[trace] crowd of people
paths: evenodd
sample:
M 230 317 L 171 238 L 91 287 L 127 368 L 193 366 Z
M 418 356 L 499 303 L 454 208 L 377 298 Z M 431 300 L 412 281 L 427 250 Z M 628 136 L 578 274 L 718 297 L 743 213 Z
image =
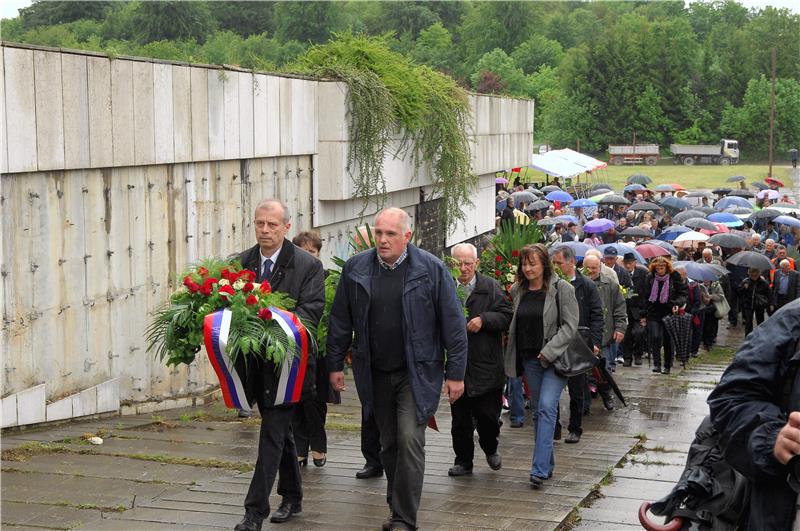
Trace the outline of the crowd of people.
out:
M 645 358 L 654 373 L 669 374 L 675 365 L 714 346 L 720 319 L 737 328 L 741 318 L 746 334 L 781 307 L 800 298 L 800 274 L 794 268 L 800 229 L 768 213 L 727 222 L 739 229 L 735 234 L 725 225 L 696 225 L 695 239 L 679 237 L 686 232 L 680 212 L 649 201 L 650 193 L 634 190 L 625 192 L 624 203 L 575 203 L 559 199 L 533 211 L 507 194 L 497 220 L 526 224 L 535 219 L 544 230 L 544 240 L 514 250 L 515 279 L 508 291 L 492 276 L 481 273 L 478 249 L 469 243 L 457 244 L 450 253 L 459 271 L 456 279 L 443 261 L 411 243 L 410 217 L 403 209 L 389 208 L 377 214 L 372 231 L 376 247 L 356 254 L 344 264 L 330 311 L 325 357 L 309 370 L 312 391 L 297 405 L 263 409 L 259 457 L 238 531 L 258 530 L 270 511 L 267 498 L 277 475 L 282 503 L 270 520 L 283 523 L 302 511 L 302 481 L 299 467 L 307 463 L 310 449 L 315 466 L 326 465 L 325 406 L 345 390 L 345 360 L 350 358 L 362 410 L 362 450 L 367 464 L 355 476 L 364 479 L 386 474 L 389 516 L 382 529 L 416 529 L 425 467 L 425 431 L 436 413 L 442 392 L 450 399 L 454 461 L 449 476 L 469 476 L 475 465 L 474 433 L 490 470 L 502 468 L 499 444 L 503 408 L 508 411 L 511 429 L 525 426 L 527 408 L 534 430 L 529 478 L 532 489 L 541 489 L 554 472 L 554 441 L 563 437 L 558 400 L 566 387 L 570 396 L 565 443 L 580 443 L 583 418 L 590 410 L 593 397 L 599 397 L 606 411 L 616 408 L 613 374 L 618 370 L 641 370 Z M 324 272 L 316 259 L 322 242 L 310 232 L 298 235 L 294 244 L 284 238 L 291 225 L 287 206 L 269 199 L 256 208 L 257 245 L 242 254 L 243 262 L 297 300 L 295 311 L 310 323 L 318 323 L 324 307 Z M 553 366 L 578 337 L 597 356 L 594 370 L 566 377 Z M 250 369 L 261 378 L 248 384 L 255 401 L 271 391 L 269 377 Z M 698 197 L 699 217 L 708 216 L 723 198 Z M 739 238 L 715 243 L 715 233 Z

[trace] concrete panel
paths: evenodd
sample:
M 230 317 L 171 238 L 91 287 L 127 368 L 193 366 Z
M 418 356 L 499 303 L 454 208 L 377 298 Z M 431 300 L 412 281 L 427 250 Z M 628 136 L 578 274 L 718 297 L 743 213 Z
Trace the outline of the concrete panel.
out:
M 48 422 L 72 418 L 73 414 L 72 405 L 73 402 L 71 396 L 47 405 L 46 408 L 46 419 Z
M 34 67 L 36 102 L 36 120 L 38 163 L 38 170 L 64 169 L 64 133 L 62 87 L 61 64 L 61 54 L 56 52 L 34 51 Z
M 106 58 L 87 57 L 88 97 L 91 103 L 88 107 L 89 117 L 89 132 L 88 141 L 90 153 L 90 167 L 104 167 L 111 166 L 114 162 L 113 137 L 111 61 Z
M 63 99 L 66 103 L 63 108 L 64 132 L 64 167 L 68 169 L 77 168 L 85 168 L 91 165 L 90 149 L 89 106 L 87 60 L 86 56 L 67 54 L 62 54 L 61 59 L 63 94 Z
M 280 78 L 274 76 L 267 76 L 267 105 L 266 120 L 267 152 L 267 156 L 278 156 L 281 152 L 281 146 L 280 142 L 281 134 L 280 109 Z
M 290 155 L 294 153 L 292 143 L 293 136 L 292 127 L 293 122 L 292 117 L 293 111 L 292 107 L 294 86 L 291 78 L 279 78 L 280 96 L 279 106 L 280 128 L 280 155 Z
M 318 166 L 314 172 L 315 189 L 320 200 L 340 200 L 350 197 L 350 178 L 346 172 L 347 154 L 348 144 L 344 142 L 326 142 L 318 142 Z
M 192 160 L 192 91 L 189 67 L 172 65 L 172 91 L 174 162 L 187 162 Z
M 43 422 L 46 420 L 45 393 L 45 384 L 41 384 L 17 393 L 17 413 L 18 425 L 24 425 Z
M 322 112 L 318 112 L 318 142 L 329 141 L 349 141 L 349 133 L 346 102 L 347 90 L 345 84 L 336 82 L 319 82 L 317 88 L 317 106 Z
M 132 63 L 134 101 L 134 118 L 133 122 L 134 130 L 134 158 L 135 164 L 151 164 L 155 162 L 154 79 L 153 63 L 137 62 Z
M 134 100 L 133 65 L 132 61 L 116 60 L 111 60 L 111 69 L 112 135 L 113 165 L 118 166 L 134 165 Z
M 2 399 L 2 408 L 0 412 L 2 415 L 2 419 L 0 419 L 0 427 L 4 428 L 17 425 L 17 394 L 13 394 Z
M 491 130 L 490 123 L 490 119 L 491 107 L 490 103 L 492 98 L 488 96 L 477 95 L 475 101 L 475 108 L 474 110 L 476 126 L 475 134 L 480 135 L 485 135 L 489 134 Z
M 0 173 L 4 173 L 8 172 L 8 159 L 6 121 L 5 87 L 4 58 L 4 54 L 0 49 L 0 80 L 4 80 L 0 84 Z
M 97 414 L 97 389 L 95 385 L 91 387 L 71 396 L 73 413 L 73 417 L 78 417 Z
M 292 154 L 311 154 L 316 151 L 317 137 L 317 97 L 316 92 L 317 82 L 299 79 L 292 79 L 292 99 L 291 116 Z
M 34 64 L 32 51 L 13 48 L 3 47 L 4 61 L 6 118 L 7 122 L 13 129 L 13 135 L 9 135 L 7 139 L 8 161 L 8 171 L 15 172 L 35 171 L 37 167 L 37 148 L 35 95 L 34 82 Z
M 244 72 L 239 72 L 238 76 L 239 128 L 239 158 L 252 158 L 254 153 L 254 77 L 252 73 Z
M 208 159 L 215 160 L 224 158 L 225 154 L 225 111 L 224 88 L 224 81 L 226 74 L 223 70 L 216 71 L 208 70 L 208 94 L 207 92 L 208 110 L 209 148 Z
M 254 157 L 266 157 L 268 153 L 267 132 L 267 76 L 262 74 L 255 74 L 253 77 L 253 115 Z
M 209 157 L 209 109 L 208 94 L 209 80 L 208 78 L 209 70 L 202 68 L 197 68 L 191 67 L 190 72 L 191 108 L 191 160 L 207 160 Z
M 173 76 L 172 65 L 162 64 L 153 64 L 154 124 L 155 148 L 155 162 L 161 164 L 175 162 L 174 129 L 173 84 Z
M 224 112 L 224 159 L 230 159 L 239 158 L 240 147 L 239 102 L 239 85 L 237 72 L 225 72 L 225 78 L 223 84 Z

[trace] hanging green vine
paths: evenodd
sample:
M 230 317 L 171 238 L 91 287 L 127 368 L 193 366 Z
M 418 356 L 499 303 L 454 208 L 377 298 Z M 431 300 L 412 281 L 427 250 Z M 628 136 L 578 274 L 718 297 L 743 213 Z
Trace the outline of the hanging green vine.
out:
M 390 155 L 400 157 L 411 156 L 418 171 L 422 165 L 431 173 L 434 197 L 443 199 L 440 211 L 444 229 L 451 229 L 464 218 L 465 207 L 471 204 L 470 196 L 478 182 L 470 167 L 471 155 L 467 130 L 469 126 L 470 110 L 467 95 L 452 79 L 427 67 L 414 64 L 411 60 L 389 49 L 382 38 L 344 33 L 324 45 L 314 46 L 288 69 L 292 72 L 341 80 L 349 87 L 347 104 L 350 127 L 350 143 L 347 168 L 354 185 L 355 195 L 362 199 L 364 210 L 372 200 L 382 207 L 386 192 L 386 182 L 383 172 L 383 163 L 392 146 L 391 140 L 398 128 L 402 135 L 399 147 Z

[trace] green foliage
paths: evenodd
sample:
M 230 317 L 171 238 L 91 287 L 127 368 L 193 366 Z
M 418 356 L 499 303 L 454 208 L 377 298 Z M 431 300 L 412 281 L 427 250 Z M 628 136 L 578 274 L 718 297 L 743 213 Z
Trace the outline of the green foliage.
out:
M 485 54 L 476 62 L 475 72 L 471 77 L 471 81 L 473 88 L 477 88 L 481 80 L 480 74 L 484 72 L 491 72 L 497 76 L 501 81 L 505 93 L 516 96 L 530 96 L 530 91 L 529 80 L 523 71 L 509 55 L 501 49 L 497 48 Z
M 140 3 L 136 9 L 133 22 L 139 42 L 146 43 L 162 40 L 174 40 L 195 39 L 201 43 L 206 36 L 214 30 L 216 23 L 212 17 L 208 6 L 205 2 L 163 1 L 146 1 Z
M 425 64 L 433 68 L 443 72 L 452 72 L 454 69 L 456 57 L 451 34 L 440 22 L 438 22 L 421 31 L 417 39 L 414 44 L 411 54 L 412 58 L 419 63 Z
M 343 29 L 344 20 L 341 7 L 334 2 L 320 1 L 304 1 L 300 2 L 276 2 L 274 9 L 276 35 L 280 41 L 296 40 L 304 43 L 309 42 L 318 44 L 323 43 L 335 32 Z
M 533 74 L 543 66 L 555 67 L 559 65 L 563 56 L 563 49 L 561 45 L 558 41 L 549 39 L 541 35 L 533 35 L 529 39 L 518 46 L 511 55 L 516 64 L 527 74 Z
M 19 14 L 23 25 L 28 28 L 66 23 L 84 19 L 101 20 L 114 2 L 108 1 L 80 1 L 82 2 L 55 0 L 35 0 L 30 6 L 20 9 Z

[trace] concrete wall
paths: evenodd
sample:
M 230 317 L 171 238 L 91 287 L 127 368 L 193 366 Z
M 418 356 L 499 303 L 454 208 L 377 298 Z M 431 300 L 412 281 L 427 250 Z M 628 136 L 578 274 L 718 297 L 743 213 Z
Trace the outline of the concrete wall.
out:
M 0 192 L 2 208 L 0 215 L 3 321 L 3 426 L 43 420 L 50 410 L 61 418 L 78 415 L 93 411 L 77 402 L 57 399 L 83 393 L 113 410 L 120 400 L 145 401 L 191 395 L 214 388 L 216 380 L 203 352 L 191 367 L 167 368 L 145 353 L 144 332 L 153 310 L 165 302 L 175 283 L 175 275 L 188 263 L 207 256 L 225 256 L 252 245 L 252 209 L 259 199 L 272 196 L 288 202 L 293 218 L 292 235 L 301 230 L 318 230 L 324 241 L 324 256 L 346 255 L 348 234 L 363 221 L 361 200 L 353 199 L 350 178 L 344 167 L 348 147 L 344 84 L 202 66 L 8 45 L 0 52 Z M 482 177 L 465 225 L 447 237 L 448 245 L 494 228 L 493 171 L 527 163 L 531 153 L 533 102 L 471 95 L 475 112 L 471 129 L 474 168 Z M 415 218 L 421 189 L 429 191 L 429 179 L 424 167 L 416 177 L 409 161 L 386 160 L 388 195 L 384 204 L 403 207 Z M 42 399 L 52 402 L 48 409 L 22 410 L 20 404 Z M 375 207 L 363 211 L 370 222 Z

